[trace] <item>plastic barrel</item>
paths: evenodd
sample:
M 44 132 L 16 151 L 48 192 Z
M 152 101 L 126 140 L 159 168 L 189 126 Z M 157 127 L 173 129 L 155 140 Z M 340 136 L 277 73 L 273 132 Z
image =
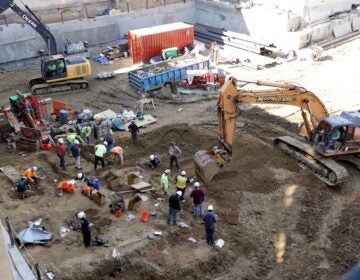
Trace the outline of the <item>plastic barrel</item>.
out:
M 94 179 L 93 181 L 93 185 L 94 189 L 99 190 L 100 188 L 100 181 L 98 179 Z
M 61 109 L 60 112 L 60 123 L 62 124 L 66 124 L 68 121 L 68 111 L 64 109 Z

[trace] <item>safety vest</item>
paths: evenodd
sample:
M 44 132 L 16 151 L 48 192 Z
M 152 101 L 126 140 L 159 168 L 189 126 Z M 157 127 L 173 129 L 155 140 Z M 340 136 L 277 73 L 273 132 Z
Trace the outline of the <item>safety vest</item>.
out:
M 31 167 L 26 170 L 25 171 L 22 175 L 23 176 L 29 178 L 37 176 L 35 172 L 33 171 Z
M 186 187 L 186 178 L 180 175 L 178 176 L 177 177 L 177 187 L 181 189 L 187 188 Z
M 122 153 L 122 148 L 119 146 L 117 146 L 113 148 L 113 153 L 117 155 L 120 155 L 121 151 Z
M 75 134 L 71 134 L 67 136 L 67 141 L 70 143 L 74 143 L 75 140 L 77 135 Z
M 107 151 L 106 146 L 102 144 L 99 144 L 95 146 L 95 155 L 102 158 L 105 155 Z
M 89 137 L 91 133 L 91 128 L 89 127 L 83 127 L 82 129 L 82 133 L 83 133 L 85 137 Z

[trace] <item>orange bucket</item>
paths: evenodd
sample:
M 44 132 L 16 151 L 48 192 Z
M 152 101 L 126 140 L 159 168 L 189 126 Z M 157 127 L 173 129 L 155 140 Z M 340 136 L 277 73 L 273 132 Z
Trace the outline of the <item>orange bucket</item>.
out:
M 83 194 L 87 196 L 91 194 L 91 192 L 90 187 L 84 187 L 83 190 Z
M 121 217 L 122 215 L 122 211 L 123 210 L 119 209 L 115 211 L 115 216 L 117 217 Z
M 149 218 L 149 212 L 147 211 L 142 211 L 141 214 L 141 219 L 143 222 L 147 222 Z
M 67 181 L 63 181 L 61 184 L 61 188 L 63 192 L 66 192 L 67 190 L 69 185 Z

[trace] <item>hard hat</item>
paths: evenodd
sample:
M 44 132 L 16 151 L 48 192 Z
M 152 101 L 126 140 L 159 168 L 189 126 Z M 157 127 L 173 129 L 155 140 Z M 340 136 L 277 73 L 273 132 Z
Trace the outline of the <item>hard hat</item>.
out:
M 35 166 L 32 167 L 33 171 L 37 171 L 37 167 Z
M 196 188 L 200 187 L 200 183 L 199 182 L 195 182 L 194 185 Z
M 82 211 L 78 213 L 77 216 L 80 220 L 81 219 L 85 217 L 86 216 L 84 212 Z
M 182 176 L 185 176 L 186 175 L 186 171 L 183 170 L 181 173 Z
M 169 174 L 171 172 L 170 169 L 166 169 L 164 172 L 164 173 Z
M 181 197 L 182 193 L 181 191 L 177 191 L 176 193 L 179 197 L 180 195 Z
M 209 210 L 207 211 L 213 211 L 213 206 L 211 205 L 209 205 L 207 209 Z
M 61 137 L 58 141 L 58 143 L 63 144 L 64 142 L 64 141 Z
M 79 144 L 79 141 L 78 140 L 74 140 L 74 144 Z
M 109 132 L 111 136 L 112 134 L 113 136 L 113 132 L 111 128 Z
M 132 120 L 131 123 L 135 123 L 135 120 Z
M 104 141 L 104 137 L 100 137 L 99 139 L 100 141 Z
M 84 176 L 83 175 L 82 173 L 78 173 L 77 176 L 78 179 L 80 179 Z
M 107 141 L 104 141 L 103 143 L 106 147 L 108 145 Z
M 149 160 L 154 160 L 155 157 L 152 153 L 149 158 L 151 159 Z

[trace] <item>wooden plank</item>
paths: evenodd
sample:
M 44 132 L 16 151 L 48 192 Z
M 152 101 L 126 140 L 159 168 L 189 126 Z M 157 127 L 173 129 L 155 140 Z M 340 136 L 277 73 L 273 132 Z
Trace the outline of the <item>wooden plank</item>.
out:
M 7 250 L 8 244 L 5 243 L 4 238 L 2 233 L 1 231 L 0 238 L 0 268 L 1 274 L 2 279 L 14 279 L 11 267 L 10 257 Z
M 21 176 L 19 172 L 13 167 L 9 165 L 10 166 L 6 166 L 0 167 L 0 170 L 15 184 L 20 180 Z
M 131 185 L 130 186 L 136 190 L 140 190 L 139 191 L 143 189 L 147 189 L 152 187 L 151 184 L 150 184 L 142 181 Z
M 139 128 L 142 127 L 146 127 L 151 124 L 156 122 L 157 120 L 157 119 L 153 117 L 153 116 L 149 114 L 150 115 L 144 115 L 144 120 L 141 121 L 137 119 L 136 118 L 135 123 Z M 126 131 L 128 131 L 128 127 L 130 124 L 130 122 L 126 122 L 128 123 L 125 123 L 125 127 Z

